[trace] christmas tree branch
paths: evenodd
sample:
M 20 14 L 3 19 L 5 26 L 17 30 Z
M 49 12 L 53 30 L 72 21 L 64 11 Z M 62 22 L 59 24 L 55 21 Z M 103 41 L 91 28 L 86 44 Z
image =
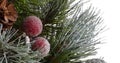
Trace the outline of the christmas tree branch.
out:
M 96 54 L 96 50 L 95 45 L 99 44 L 101 42 L 98 38 L 97 40 L 96 38 L 103 28 L 98 26 L 102 23 L 102 19 L 100 15 L 99 17 L 99 12 L 95 12 L 97 11 L 93 8 L 95 7 L 90 6 L 86 9 L 83 8 L 85 3 L 89 1 L 87 1 L 79 0 L 76 4 L 75 2 L 77 1 L 73 0 L 14 0 L 14 3 L 16 8 L 18 12 L 19 17 L 17 21 L 14 26 L 14 28 L 17 28 L 21 29 L 19 30 L 20 32 L 22 27 L 21 25 L 24 20 L 25 17 L 30 15 L 34 15 L 38 16 L 41 20 L 43 24 L 43 28 L 44 28 L 41 35 L 38 35 L 45 37 L 50 42 L 51 48 L 50 53 L 48 56 L 41 60 L 41 62 L 46 63 L 72 63 L 81 62 L 81 59 L 89 56 L 92 55 Z M 31 59 L 31 61 L 36 62 L 36 57 L 33 56 L 39 53 L 35 52 L 29 53 L 25 51 L 28 49 L 28 48 L 26 44 L 25 43 L 24 37 L 20 36 L 22 37 L 17 38 L 13 41 L 11 42 L 18 42 L 13 45 L 15 46 L 9 47 L 15 51 L 16 55 L 14 56 L 12 56 L 11 62 L 14 57 L 15 59 L 16 58 L 14 61 L 27 62 L 29 63 Z M 3 61 L 5 61 L 4 58 Z M 15 57 L 17 56 L 17 58 Z
M 53 57 L 50 61 L 52 61 L 49 63 L 65 62 L 70 62 L 70 60 L 80 60 L 78 59 L 82 58 L 92 55 L 96 54 L 96 50 L 95 45 L 100 43 L 100 41 L 95 39 L 96 36 L 100 33 L 101 29 L 102 28 L 95 28 L 99 25 L 100 25 L 102 20 L 98 13 L 95 12 L 94 8 L 90 7 L 84 11 L 83 11 L 81 6 L 77 5 L 78 6 L 74 7 L 74 11 L 72 11 L 73 15 L 72 13 L 71 17 L 66 18 L 63 22 L 63 25 L 60 27 L 62 27 L 61 31 L 57 32 L 56 31 L 56 35 L 53 42 L 52 40 L 53 43 L 51 52 L 53 54 L 52 58 Z M 100 31 L 97 31 L 98 30 Z

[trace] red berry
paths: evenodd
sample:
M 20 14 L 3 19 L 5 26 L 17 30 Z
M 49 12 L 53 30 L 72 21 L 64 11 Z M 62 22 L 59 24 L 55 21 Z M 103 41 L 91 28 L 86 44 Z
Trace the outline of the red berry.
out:
M 41 20 L 37 17 L 35 16 L 29 16 L 24 20 L 23 25 L 23 31 L 29 36 L 34 37 L 39 35 L 40 34 L 41 34 L 43 27 Z
M 47 56 L 48 52 L 49 54 L 50 49 L 50 45 L 48 41 L 44 38 L 43 37 L 39 37 L 35 39 L 33 44 L 32 45 L 31 49 L 34 51 L 38 50 L 43 57 Z

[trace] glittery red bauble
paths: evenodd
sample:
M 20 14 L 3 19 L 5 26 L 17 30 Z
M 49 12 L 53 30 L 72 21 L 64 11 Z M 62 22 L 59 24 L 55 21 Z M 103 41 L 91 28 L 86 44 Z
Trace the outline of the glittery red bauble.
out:
M 38 17 L 34 16 L 29 16 L 24 20 L 23 25 L 23 31 L 29 36 L 34 37 L 39 35 L 40 34 L 41 34 L 43 27 L 43 25 L 41 21 Z
M 38 50 L 43 57 L 47 56 L 50 50 L 50 45 L 48 41 L 44 38 L 43 37 L 39 37 L 35 39 L 33 44 L 32 45 L 31 49 L 34 51 Z

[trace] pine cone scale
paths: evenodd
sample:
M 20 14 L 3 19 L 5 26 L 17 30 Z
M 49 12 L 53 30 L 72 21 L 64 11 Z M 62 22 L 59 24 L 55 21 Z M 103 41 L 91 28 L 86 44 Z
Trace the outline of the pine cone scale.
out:
M 8 3 L 8 1 L 6 0 L 2 0 L 0 3 L 0 23 L 3 24 L 3 29 L 9 28 L 12 27 L 12 26 L 15 22 L 17 19 L 18 15 L 15 8 L 14 9 L 14 5 L 12 3 Z

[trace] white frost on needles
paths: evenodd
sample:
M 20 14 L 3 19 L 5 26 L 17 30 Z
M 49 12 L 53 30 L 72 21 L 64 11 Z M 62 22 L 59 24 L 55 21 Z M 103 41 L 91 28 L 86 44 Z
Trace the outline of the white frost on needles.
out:
M 31 49 L 30 50 L 31 45 L 30 42 L 30 38 L 27 36 L 25 37 L 27 48 L 28 46 L 27 51 L 28 53 Z

